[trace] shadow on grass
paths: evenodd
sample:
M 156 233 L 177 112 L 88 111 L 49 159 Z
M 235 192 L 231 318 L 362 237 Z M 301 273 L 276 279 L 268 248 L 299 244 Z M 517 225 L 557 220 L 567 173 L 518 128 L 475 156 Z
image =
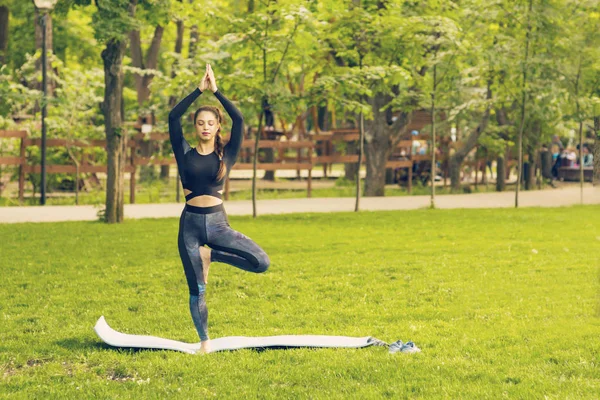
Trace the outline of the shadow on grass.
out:
M 103 342 L 99 339 L 85 338 L 69 338 L 66 339 L 55 341 L 55 344 L 72 351 L 92 350 L 102 350 L 113 351 L 119 353 L 130 353 L 134 354 L 142 352 L 155 352 L 164 351 L 182 353 L 182 352 L 175 350 L 129 347 L 114 347 Z M 277 351 L 297 349 L 317 350 L 321 348 L 317 347 L 308 347 L 286 346 L 272 346 L 270 347 L 262 347 L 238 349 L 218 351 L 218 353 L 239 351 L 240 350 L 250 350 L 257 353 L 262 353 L 268 351 Z
M 150 348 L 122 347 L 111 346 L 98 338 L 70 338 L 56 341 L 54 343 L 68 350 L 74 351 L 93 350 L 111 350 L 117 352 L 128 352 L 135 353 L 147 351 L 155 352 L 156 351 L 167 351 L 180 352 L 175 350 L 156 349 Z
M 108 349 L 113 348 L 99 339 L 85 338 L 68 338 L 56 341 L 55 340 L 55 344 L 69 350 L 73 351 L 77 351 L 93 349 Z

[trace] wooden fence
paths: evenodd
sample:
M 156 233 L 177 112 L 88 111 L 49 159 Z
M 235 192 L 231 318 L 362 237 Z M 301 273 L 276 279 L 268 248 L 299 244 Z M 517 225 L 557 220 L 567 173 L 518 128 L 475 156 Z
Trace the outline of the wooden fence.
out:
M 335 144 L 343 142 L 347 143 L 359 141 L 359 132 L 355 129 L 341 129 L 339 130 L 334 130 L 328 133 L 323 133 L 311 135 L 311 139 L 316 142 L 320 155 L 313 158 L 313 164 L 323 164 L 324 175 L 329 165 L 336 163 L 358 163 L 358 154 L 350 155 L 337 153 L 335 150 Z M 412 140 L 403 140 L 398 143 L 397 149 L 405 149 L 405 157 L 398 160 L 396 152 L 392 152 L 390 159 L 386 163 L 386 168 L 397 169 L 406 169 L 408 174 L 407 184 L 409 193 L 412 191 L 412 181 L 413 163 L 423 157 L 411 154 Z M 366 157 L 363 157 L 363 163 L 366 163 Z
M 309 140 L 293 141 L 259 140 L 259 149 L 271 149 L 278 150 L 273 162 L 259 162 L 256 169 L 269 171 L 284 170 L 296 170 L 299 176 L 301 170 L 308 170 L 307 189 L 307 196 L 311 197 L 312 185 L 312 169 L 319 164 L 323 166 L 325 173 L 329 165 L 336 163 L 358 163 L 358 155 L 346 155 L 335 151 L 335 144 L 342 142 L 357 142 L 360 136 L 356 130 L 335 130 L 309 136 Z M 148 135 L 138 134 L 131 136 L 127 142 L 126 166 L 123 171 L 130 174 L 130 203 L 135 203 L 136 181 L 136 173 L 139 166 L 154 165 L 177 165 L 172 155 L 165 157 L 142 157 L 137 153 L 141 143 L 146 140 L 161 142 L 170 140 L 167 133 L 152 133 Z M 41 139 L 28 138 L 27 131 L 18 131 L 0 131 L 0 139 L 5 138 L 20 139 L 19 156 L 0 157 L 0 165 L 15 166 L 19 167 L 19 200 L 23 200 L 26 173 L 41 173 L 40 165 L 27 165 L 26 150 L 27 146 L 41 146 Z M 412 155 L 412 140 L 428 140 L 428 135 L 411 136 L 410 140 L 401 140 L 386 163 L 386 168 L 397 170 L 406 170 L 408 190 L 412 190 L 413 165 L 419 161 L 430 160 L 430 155 Z M 83 174 L 88 173 L 106 173 L 108 166 L 94 164 L 83 151 L 78 169 L 76 165 L 46 165 L 47 173 Z M 47 148 L 55 147 L 98 148 L 106 149 L 106 140 L 79 140 L 69 141 L 65 139 L 47 139 Z M 239 161 L 234 165 L 233 170 L 253 170 L 253 164 L 245 161 L 251 160 L 254 152 L 254 140 L 243 140 Z M 224 198 L 229 199 L 229 179 L 226 180 Z M 289 150 L 297 150 L 294 156 L 289 156 Z M 76 177 L 76 184 L 80 180 Z M 403 156 L 399 156 L 401 151 Z
M 260 140 L 259 149 L 271 148 L 278 150 L 283 159 L 277 159 L 272 163 L 260 162 L 256 165 L 258 170 L 308 170 L 307 189 L 307 196 L 311 197 L 312 185 L 313 154 L 314 142 L 309 140 L 303 141 L 291 141 L 285 142 L 269 140 Z M 124 172 L 130 174 L 130 203 L 135 204 L 136 180 L 136 173 L 139 166 L 154 165 L 176 165 L 175 157 L 143 157 L 139 155 L 137 150 L 144 139 L 159 142 L 170 140 L 168 134 L 160 133 L 152 133 L 147 137 L 142 134 L 133 135 L 127 142 L 127 152 L 126 156 L 127 164 L 124 168 Z M 19 200 L 23 200 L 24 195 L 25 177 L 26 173 L 41 173 L 41 165 L 27 165 L 26 150 L 27 146 L 41 146 L 41 139 L 28 139 L 26 131 L 0 131 L 0 139 L 5 138 L 20 139 L 19 157 L 12 156 L 0 157 L 0 166 L 15 166 L 19 168 Z M 47 174 L 58 173 L 72 174 L 93 173 L 107 173 L 107 165 L 92 165 L 84 152 L 79 162 L 79 168 L 75 165 L 46 165 Z M 93 140 L 85 141 L 79 140 L 69 141 L 65 139 L 47 139 L 46 144 L 48 148 L 57 147 L 98 148 L 106 149 L 106 140 Z M 252 156 L 254 148 L 254 140 L 244 140 L 241 148 Z M 234 165 L 233 170 L 252 170 L 254 164 L 239 162 Z M 285 151 L 289 149 L 296 149 L 298 155 L 292 160 L 285 156 Z M 225 198 L 229 199 L 229 179 L 227 179 L 225 187 Z M 306 156 L 300 155 L 304 148 L 307 152 Z
M 25 141 L 27 137 L 27 131 L 20 131 L 0 130 L 0 139 L 5 138 L 13 138 L 20 139 L 19 154 L 18 158 L 14 156 L 6 157 L 0 156 L 0 166 L 6 165 L 7 166 L 19 166 L 19 198 L 22 202 L 23 197 L 25 178 L 26 154 L 26 145 Z

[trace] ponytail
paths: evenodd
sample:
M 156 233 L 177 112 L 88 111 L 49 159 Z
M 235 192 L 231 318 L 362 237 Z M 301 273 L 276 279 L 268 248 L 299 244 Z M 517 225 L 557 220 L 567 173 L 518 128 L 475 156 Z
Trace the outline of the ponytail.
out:
M 215 150 L 219 158 L 220 162 L 219 170 L 218 171 L 216 180 L 219 181 L 225 178 L 226 172 L 226 168 L 225 163 L 223 158 L 224 148 L 220 134 L 220 129 L 219 131 L 216 135 L 215 140 Z

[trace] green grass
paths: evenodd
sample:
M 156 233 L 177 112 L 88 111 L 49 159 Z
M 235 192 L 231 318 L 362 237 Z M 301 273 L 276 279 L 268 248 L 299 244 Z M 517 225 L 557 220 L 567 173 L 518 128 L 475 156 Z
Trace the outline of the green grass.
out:
M 101 314 L 116 329 L 130 333 L 156 335 L 191 342 L 198 341 L 188 310 L 187 288 L 177 251 L 177 219 L 131 220 L 116 226 L 96 222 L 0 225 L 1 249 L 0 397 L 7 398 L 272 398 L 375 398 L 597 398 L 600 391 L 600 323 L 599 316 L 600 206 L 555 209 L 436 210 L 271 216 L 258 218 L 230 217 L 231 226 L 256 240 L 270 254 L 272 265 L 267 274 L 253 275 L 222 264 L 212 265 L 208 294 L 210 334 L 213 338 L 235 335 L 321 334 L 376 337 L 385 341 L 414 340 L 424 352 L 412 355 L 388 354 L 385 348 L 241 351 L 194 356 L 176 352 L 119 350 L 102 345 L 91 328 Z

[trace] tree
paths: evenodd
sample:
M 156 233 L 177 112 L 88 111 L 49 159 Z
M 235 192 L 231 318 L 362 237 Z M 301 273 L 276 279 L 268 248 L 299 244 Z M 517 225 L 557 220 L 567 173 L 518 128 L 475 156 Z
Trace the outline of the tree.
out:
M 493 114 L 494 104 L 494 88 L 501 84 L 498 72 L 498 65 L 502 65 L 502 55 L 498 53 L 498 39 L 500 27 L 496 20 L 502 18 L 496 9 L 480 7 L 480 2 L 474 1 L 462 5 L 456 18 L 461 27 L 459 45 L 449 52 L 453 54 L 447 65 L 447 89 L 441 92 L 447 95 L 451 92 L 447 107 L 449 112 L 448 120 L 454 124 L 457 131 L 457 143 L 453 143 L 453 152 L 449 153 L 448 165 L 452 192 L 458 192 L 461 188 L 461 168 L 465 159 L 484 137 L 490 146 L 494 144 L 485 135 L 490 133 L 490 119 Z M 498 163 L 503 166 L 503 158 Z
M 104 116 L 105 132 L 107 144 L 107 172 L 105 220 L 109 223 L 115 223 L 122 222 L 124 218 L 124 173 L 127 133 L 123 127 L 123 117 L 122 113 L 123 103 L 123 73 L 122 64 L 127 46 L 127 35 L 134 26 L 133 16 L 137 5 L 137 0 L 118 0 L 110 2 L 96 2 L 98 8 L 94 16 L 93 21 L 97 39 L 106 45 L 101 54 L 104 67 L 105 80 L 104 99 L 100 106 Z
M 593 129 L 595 134 L 594 151 L 593 182 L 594 186 L 600 185 L 600 116 L 594 116 L 593 120 L 594 122 Z
M 428 56 L 426 60 L 427 69 L 433 71 L 429 78 L 431 90 L 430 94 L 431 100 L 431 122 L 430 126 L 431 136 L 431 171 L 430 178 L 431 192 L 430 207 L 435 209 L 435 180 L 437 167 L 436 162 L 437 143 L 436 132 L 436 120 L 437 106 L 436 101 L 437 97 L 438 87 L 446 82 L 443 80 L 450 74 L 456 75 L 457 72 L 454 63 L 457 53 L 460 48 L 460 39 L 459 34 L 460 30 L 454 20 L 440 16 L 434 16 L 432 17 L 424 17 L 422 20 L 423 27 L 419 30 L 422 32 L 417 35 L 424 44 Z M 440 100 L 449 100 L 453 97 L 444 94 L 440 93 Z M 446 84 L 446 93 L 452 90 Z M 434 14 L 441 13 L 441 10 L 434 10 Z
M 190 58 L 194 58 L 196 56 L 199 37 L 198 30 L 198 26 L 196 22 L 197 20 L 194 18 L 193 20 L 194 22 L 191 27 L 190 31 L 189 52 L 189 56 Z M 194 0 L 189 0 L 189 3 L 192 4 Z
M 135 78 L 138 107 L 138 119 L 143 123 L 155 125 L 154 114 L 148 109 L 151 83 L 158 70 L 159 53 L 165 25 L 168 23 L 168 4 L 162 0 L 151 3 L 143 3 L 144 7 L 138 6 L 138 15 L 131 15 L 137 20 L 137 26 L 129 32 L 129 44 L 134 74 Z M 148 25 L 153 28 L 153 35 L 145 55 L 142 46 L 142 37 L 141 30 Z M 140 144 L 141 156 L 146 157 L 153 155 L 152 141 L 144 141 Z M 153 165 L 141 166 L 141 177 L 153 179 L 155 175 L 155 169 Z
M 402 93 L 411 79 L 408 70 L 398 65 L 397 61 L 402 58 L 398 37 L 399 24 L 404 24 L 396 10 L 390 11 L 383 2 L 362 2 L 360 8 L 353 3 L 340 1 L 320 16 L 322 20 L 332 21 L 332 29 L 327 41 L 337 66 L 331 75 L 320 77 L 316 82 L 322 93 L 326 94 L 328 100 L 344 110 L 358 114 L 362 111 L 365 116 L 365 149 L 367 169 L 367 176 L 365 182 L 365 196 L 382 196 L 385 179 L 385 166 L 391 150 L 396 146 L 411 116 L 410 107 L 416 107 L 412 93 Z M 404 108 L 397 120 L 392 123 L 392 111 L 399 108 Z M 361 60 L 365 61 L 360 68 Z
M 531 41 L 532 29 L 531 20 L 531 16 L 533 9 L 533 0 L 529 0 L 529 4 L 526 16 L 527 21 L 526 24 L 525 51 L 522 66 L 522 76 L 523 74 L 521 85 L 521 119 L 518 140 L 518 171 L 515 195 L 515 207 L 519 206 L 518 199 L 523 166 L 523 131 L 525 126 L 527 93 L 527 78 L 528 72 L 529 52 Z
M 181 17 L 176 17 L 176 36 L 174 52 L 180 57 L 182 52 L 183 46 L 183 38 L 185 26 L 184 25 L 184 21 Z M 170 166 L 168 165 L 161 166 L 161 171 L 160 175 L 161 179 L 168 180 L 169 176 Z M 174 96 L 169 96 L 169 108 L 171 109 L 175 106 L 177 102 L 177 98 Z M 179 203 L 180 197 L 180 191 L 179 178 L 177 179 L 176 194 L 176 199 Z M 176 60 L 175 60 L 172 68 L 171 75 L 173 79 L 176 75 Z M 165 143 L 163 148 L 163 152 L 171 152 L 170 144 Z
M 75 199 L 75 204 L 78 204 L 78 199 L 80 176 L 79 170 L 82 153 L 72 144 L 74 140 L 85 142 L 98 136 L 99 128 L 92 123 L 97 112 L 96 106 L 102 99 L 101 93 L 103 89 L 103 71 L 99 68 L 82 68 L 79 64 L 70 69 L 54 56 L 52 63 L 59 72 L 56 81 L 55 97 L 52 101 L 49 118 L 53 136 L 67 139 L 66 152 L 70 160 L 77 168 L 74 181 Z
M 278 3 L 274 0 L 269 0 L 258 9 L 253 3 L 249 5 L 249 9 L 252 13 L 241 18 L 235 15 L 231 16 L 227 19 L 233 28 L 233 32 L 222 40 L 230 42 L 230 51 L 241 50 L 237 56 L 239 61 L 244 60 L 243 68 L 236 68 L 236 74 L 251 74 L 255 79 L 247 82 L 248 87 L 238 86 L 238 90 L 248 93 L 252 98 L 255 110 L 258 111 L 258 128 L 255 138 L 252 186 L 253 216 L 257 217 L 256 202 L 256 168 L 258 160 L 258 147 L 261 134 L 265 99 L 273 109 L 277 107 L 277 95 L 287 91 L 285 83 L 280 82 L 278 78 L 286 75 L 283 69 L 288 61 L 290 51 L 294 44 L 299 28 L 310 16 L 309 10 L 304 7 L 301 2 L 293 1 Z M 243 45 L 252 44 L 252 48 L 239 49 L 238 43 Z
M 584 175 L 583 160 L 584 128 L 586 121 L 590 121 L 588 126 L 596 145 L 594 157 L 598 154 L 598 141 L 597 118 L 600 101 L 600 71 L 598 67 L 600 60 L 600 43 L 597 32 L 600 28 L 600 14 L 597 10 L 597 2 L 582 2 L 568 1 L 564 6 L 564 14 L 569 16 L 559 28 L 562 39 L 554 45 L 557 52 L 565 53 L 573 51 L 570 57 L 566 57 L 563 62 L 558 65 L 559 72 L 568 92 L 570 117 L 577 123 L 577 135 L 579 144 L 580 188 L 581 201 L 583 204 L 583 189 Z M 594 177 L 599 175 L 597 160 L 595 160 Z
M 9 21 L 10 11 L 8 5 L 0 5 L 0 65 L 4 64 L 6 60 L 6 54 L 8 49 L 9 27 Z

